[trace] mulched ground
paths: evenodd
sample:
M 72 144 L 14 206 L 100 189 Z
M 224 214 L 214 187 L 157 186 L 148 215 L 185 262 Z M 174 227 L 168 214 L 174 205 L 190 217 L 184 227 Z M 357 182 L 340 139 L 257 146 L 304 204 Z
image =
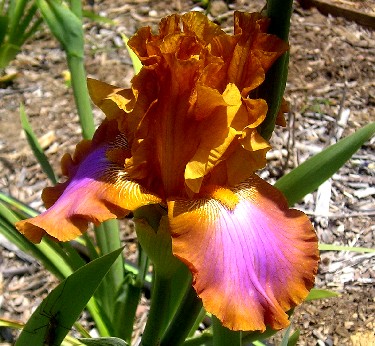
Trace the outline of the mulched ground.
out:
M 292 19 L 290 69 L 286 97 L 291 103 L 287 129 L 278 129 L 272 140 L 274 148 L 269 154 L 270 164 L 260 175 L 271 183 L 297 165 L 342 137 L 352 133 L 374 119 L 375 89 L 375 33 L 369 29 L 339 17 L 324 16 L 315 9 L 303 9 L 296 4 Z M 80 137 L 78 121 L 71 90 L 65 85 L 63 73 L 67 68 L 62 50 L 46 29 L 42 31 L 25 46 L 9 69 L 18 72 L 19 76 L 12 84 L 0 89 L 0 189 L 41 210 L 40 192 L 48 183 L 28 147 L 19 122 L 19 104 L 23 102 L 31 123 L 56 170 L 61 157 L 67 151 L 72 152 Z M 375 259 L 375 255 L 347 252 L 322 252 L 320 269 L 316 282 L 317 287 L 328 288 L 340 293 L 339 297 L 305 304 L 297 309 L 292 321 L 293 327 L 301 329 L 300 345 L 375 345 L 373 331 L 375 327 Z M 339 245 L 361 246 L 374 248 L 375 140 L 371 139 L 354 156 L 319 192 L 307 196 L 298 207 L 306 212 L 313 220 L 321 242 Z M 130 37 L 140 26 L 150 25 L 155 29 L 160 18 L 170 13 L 198 9 L 198 5 L 188 1 L 174 0 L 167 2 L 138 0 L 126 1 L 95 1 L 94 10 L 116 21 L 116 25 L 89 22 L 85 23 L 86 37 L 86 65 L 89 76 L 114 84 L 127 86 L 132 76 L 131 63 L 120 37 L 121 32 Z M 12 248 L 4 239 L 0 238 L 0 273 L 0 315 L 26 322 L 32 308 L 41 302 L 41 298 L 56 282 L 33 259 Z M 225 28 L 231 26 L 233 9 L 253 11 L 263 8 L 263 1 L 257 0 L 248 5 L 242 0 L 228 6 L 223 1 L 213 1 L 210 14 Z M 372 0 L 358 2 L 334 0 L 372 13 L 374 6 Z M 134 253 L 136 238 L 130 234 L 126 237 L 129 253 Z M 11 342 L 12 336 L 3 329 L 0 339 Z M 99 110 L 94 109 L 95 119 L 98 125 L 103 117 Z M 145 314 L 146 308 L 139 312 Z

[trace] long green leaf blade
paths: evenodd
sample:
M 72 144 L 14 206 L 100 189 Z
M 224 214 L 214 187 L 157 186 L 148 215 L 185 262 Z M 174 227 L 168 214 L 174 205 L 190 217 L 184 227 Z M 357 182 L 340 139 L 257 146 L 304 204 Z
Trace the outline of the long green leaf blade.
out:
M 30 207 L 26 204 L 0 191 L 0 202 L 2 202 L 10 209 L 19 216 L 20 216 L 20 219 L 24 219 L 34 217 L 38 215 L 39 213 L 34 209 Z
M 99 15 L 92 11 L 87 10 L 83 10 L 82 13 L 83 17 L 87 18 L 94 22 L 99 23 L 103 23 L 111 25 L 116 25 L 116 22 L 106 17 Z
M 287 345 L 288 346 L 293 346 L 297 345 L 299 338 L 300 334 L 300 330 L 298 328 L 289 338 Z
M 358 247 L 344 246 L 328 244 L 319 244 L 319 250 L 322 251 L 346 251 L 364 253 L 375 253 L 375 249 L 368 248 L 362 247 Z
M 143 66 L 142 63 L 138 57 L 131 48 L 128 44 L 129 39 L 125 34 L 121 34 L 122 39 L 129 54 L 131 59 L 135 75 L 136 74 L 138 74 L 142 67 Z
M 13 42 L 14 43 L 20 46 L 25 42 L 27 37 L 26 32 L 27 29 L 31 23 L 32 22 L 37 10 L 37 7 L 34 2 L 29 8 L 28 7 L 27 13 L 23 13 L 23 17 L 18 24 L 17 29 L 17 33 L 14 37 Z M 25 12 L 26 10 L 27 9 L 22 10 Z
M 123 340 L 119 338 L 113 337 L 110 337 L 106 338 L 79 338 L 78 340 L 83 344 L 89 346 L 127 346 L 128 344 Z
M 17 36 L 18 32 L 17 28 L 25 11 L 28 1 L 29 0 L 19 0 L 15 1 L 10 1 L 8 11 L 8 17 L 10 21 L 9 24 L 9 28 L 10 42 L 13 42 L 13 39 Z
M 280 344 L 280 346 L 288 346 L 288 342 L 291 329 L 291 323 L 286 329 L 284 335 Z
M 361 146 L 375 134 L 375 123 L 370 123 L 353 134 L 341 140 L 337 143 L 329 147 L 305 162 L 277 181 L 275 185 L 287 198 L 289 205 L 293 205 L 309 193 L 317 189 L 322 183 L 333 175 L 340 167 L 344 165 Z
M 33 24 L 31 27 L 29 27 L 27 31 L 26 30 L 23 37 L 24 41 L 24 42 L 30 38 L 39 28 L 39 26 L 43 23 L 43 19 L 42 18 L 38 18 Z
M 4 41 L 6 33 L 7 33 L 8 23 L 8 17 L 6 16 L 0 16 L 0 45 L 2 45 Z
M 20 220 L 5 204 L 0 202 L 0 232 L 10 241 L 23 251 L 30 254 L 41 262 L 45 268 L 61 280 L 72 274 L 71 266 L 75 268 L 74 263 L 70 266 L 67 264 L 72 262 L 72 259 L 65 254 L 62 250 L 58 251 L 58 245 L 51 240 L 44 238 L 40 244 L 33 244 L 15 229 L 14 224 Z M 105 323 L 99 309 L 98 304 L 94 298 L 89 301 L 87 305 L 89 311 L 94 320 L 101 336 L 109 336 L 108 326 Z
M 324 299 L 328 298 L 337 297 L 339 294 L 335 292 L 323 289 L 317 289 L 313 288 L 310 292 L 305 301 L 309 301 L 313 300 Z
M 28 240 L 14 228 L 14 223 L 20 219 L 2 203 L 0 201 L 0 232 L 10 241 L 20 249 L 25 252 L 32 255 L 37 259 L 42 262 L 46 269 L 48 270 L 61 280 L 72 273 L 72 271 L 65 261 L 55 249 L 49 244 L 50 240 L 44 240 L 39 244 L 35 245 Z
M 39 162 L 43 170 L 47 175 L 50 180 L 51 180 L 53 184 L 57 184 L 57 180 L 53 170 L 38 141 L 38 140 L 31 127 L 24 109 L 24 107 L 21 103 L 20 109 L 20 113 L 21 123 L 22 127 L 25 132 L 27 139 L 32 150 L 35 156 Z
M 65 4 L 55 0 L 36 0 L 36 2 L 44 19 L 49 27 L 51 31 L 61 44 L 68 55 L 83 58 L 84 53 L 83 49 L 84 45 L 84 38 L 82 24 L 80 20 Z
M 22 329 L 24 326 L 24 324 L 20 322 L 12 320 L 9 320 L 4 318 L 0 318 L 0 327 L 6 327 L 14 329 Z
M 17 346 L 42 345 L 60 345 L 70 329 L 86 305 L 103 278 L 111 266 L 120 254 L 123 248 L 121 248 L 109 254 L 99 258 L 80 268 L 56 287 L 39 306 L 28 321 L 15 345 Z
M 0 48 L 0 69 L 4 68 L 8 65 L 10 61 L 12 61 L 19 52 L 20 51 L 20 47 L 11 43 L 7 42 L 5 42 Z

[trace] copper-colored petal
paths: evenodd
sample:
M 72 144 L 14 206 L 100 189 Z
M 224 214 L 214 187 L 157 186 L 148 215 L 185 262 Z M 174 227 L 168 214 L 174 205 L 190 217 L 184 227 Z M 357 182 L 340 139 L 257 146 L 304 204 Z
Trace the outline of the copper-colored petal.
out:
M 131 89 L 126 89 L 117 87 L 94 79 L 88 78 L 87 83 L 88 83 L 88 87 L 92 101 L 100 108 L 101 108 L 108 118 L 109 119 L 117 118 L 123 116 L 125 112 L 130 112 L 134 106 L 134 96 Z
M 176 194 L 187 195 L 198 193 L 202 185 L 228 177 L 225 184 L 232 184 L 248 177 L 265 163 L 265 153 L 268 149 L 268 143 L 260 138 L 255 129 L 264 121 L 267 111 L 267 106 L 264 100 L 247 99 L 249 92 L 260 85 L 264 80 L 265 73 L 272 63 L 287 49 L 287 45 L 277 38 L 266 33 L 268 21 L 258 14 L 235 13 L 234 35 L 228 35 L 201 13 L 194 12 L 181 15 L 172 15 L 161 20 L 158 34 L 153 34 L 149 27 L 140 29 L 128 43 L 144 64 L 139 74 L 133 78 L 131 89 L 123 89 L 90 80 L 89 86 L 94 102 L 101 107 L 109 119 L 116 118 L 120 131 L 127 136 L 132 154 L 126 158 L 125 166 L 130 178 L 135 179 L 163 198 Z M 250 158 L 249 163 L 241 167 L 238 160 Z
M 280 39 L 274 36 L 265 33 L 268 23 L 268 19 L 262 17 L 257 13 L 253 13 L 235 12 L 235 33 L 240 36 L 239 41 L 235 48 L 228 72 L 229 82 L 233 82 L 237 84 L 243 96 L 246 97 L 249 92 L 261 84 L 264 80 L 265 74 L 270 67 L 278 57 L 288 50 L 288 45 Z

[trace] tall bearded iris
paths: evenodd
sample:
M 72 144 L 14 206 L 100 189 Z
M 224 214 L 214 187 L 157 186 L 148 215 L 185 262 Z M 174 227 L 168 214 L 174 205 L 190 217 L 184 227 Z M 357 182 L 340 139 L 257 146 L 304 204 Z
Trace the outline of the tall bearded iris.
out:
M 43 191 L 43 199 L 48 209 L 39 216 L 18 223 L 17 228 L 31 240 L 38 243 L 45 234 L 61 241 L 68 241 L 82 234 L 90 222 L 97 224 L 108 219 L 124 217 L 131 211 L 150 204 L 160 204 L 168 209 L 168 229 L 172 238 L 172 248 L 174 255 L 185 263 L 193 274 L 193 285 L 207 311 L 215 315 L 228 327 L 234 330 L 265 330 L 266 325 L 279 330 L 289 323 L 285 312 L 301 302 L 313 285 L 318 260 L 317 239 L 311 223 L 302 212 L 288 208 L 285 199 L 279 191 L 255 175 L 255 171 L 265 166 L 265 156 L 271 145 L 256 131 L 268 112 L 265 100 L 248 97 L 264 82 L 266 72 L 277 58 L 287 50 L 287 45 L 276 37 L 265 33 L 268 21 L 257 14 L 237 13 L 235 14 L 234 35 L 228 35 L 199 12 L 170 16 L 161 21 L 158 35 L 153 35 L 149 27 L 140 29 L 129 43 L 143 63 L 143 69 L 133 79 L 131 89 L 120 88 L 90 79 L 89 88 L 93 102 L 106 113 L 106 118 L 97 130 L 92 140 L 79 143 L 73 156 L 66 154 L 62 160 L 63 173 L 68 177 L 66 181 Z

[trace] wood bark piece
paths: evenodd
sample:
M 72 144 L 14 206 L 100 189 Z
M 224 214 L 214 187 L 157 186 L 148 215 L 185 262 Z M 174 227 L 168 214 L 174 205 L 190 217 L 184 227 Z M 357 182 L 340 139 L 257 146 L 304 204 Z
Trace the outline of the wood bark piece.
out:
M 348 20 L 353 21 L 361 25 L 369 27 L 375 30 L 375 14 L 362 12 L 358 10 L 338 5 L 329 0 L 299 0 L 300 4 L 303 8 L 307 8 L 314 7 L 318 9 L 321 13 L 326 15 L 329 14 L 336 17 L 343 17 Z

